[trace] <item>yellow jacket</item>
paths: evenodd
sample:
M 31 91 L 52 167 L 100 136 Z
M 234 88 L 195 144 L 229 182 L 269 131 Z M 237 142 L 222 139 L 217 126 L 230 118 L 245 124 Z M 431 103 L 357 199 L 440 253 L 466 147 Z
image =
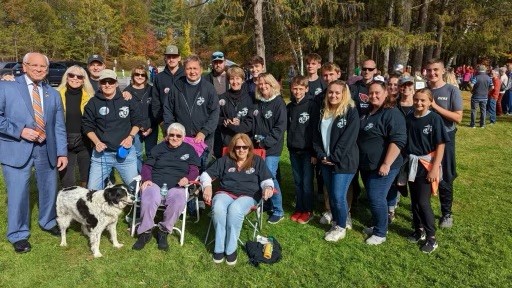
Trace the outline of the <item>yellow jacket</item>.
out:
M 80 109 L 83 116 L 85 106 L 92 97 L 83 89 L 82 90 L 82 97 L 80 107 Z M 62 88 L 64 89 L 59 90 L 60 95 L 62 100 L 64 112 L 66 111 L 66 99 L 65 95 L 66 91 L 66 88 Z

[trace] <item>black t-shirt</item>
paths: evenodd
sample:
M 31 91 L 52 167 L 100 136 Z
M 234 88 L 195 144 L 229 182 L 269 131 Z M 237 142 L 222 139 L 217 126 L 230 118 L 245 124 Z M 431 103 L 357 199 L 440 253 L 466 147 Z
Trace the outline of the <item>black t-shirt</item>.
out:
M 435 112 L 431 112 L 422 117 L 415 117 L 413 112 L 406 117 L 407 133 L 408 142 L 406 147 L 407 153 L 419 156 L 426 155 L 435 150 L 437 145 L 449 142 L 450 140 L 448 135 L 444 128 L 443 118 Z
M 313 81 L 308 81 L 308 91 L 306 95 L 306 98 L 311 99 L 315 99 L 316 96 L 321 94 L 327 89 L 327 85 L 320 77 Z
M 81 88 L 77 89 L 68 88 L 66 88 L 65 97 L 66 103 L 65 112 L 66 120 L 66 129 L 67 133 L 81 133 L 81 122 L 82 116 L 81 107 L 82 97 L 83 97 Z
M 186 143 L 182 143 L 179 147 L 175 148 L 169 147 L 166 142 L 162 142 L 153 148 L 150 155 L 146 161 L 145 164 L 152 167 L 152 182 L 161 187 L 163 183 L 166 183 L 169 188 L 176 186 L 180 179 L 187 176 L 189 169 L 189 165 L 200 166 L 200 159 L 192 146 Z
M 253 162 L 250 169 L 238 171 L 236 162 L 227 156 L 224 156 L 219 159 L 210 167 L 206 171 L 211 178 L 218 178 L 220 181 L 220 191 L 225 191 L 237 195 L 243 195 L 252 197 L 258 200 L 261 198 L 261 192 L 260 183 L 265 180 L 272 178 L 272 175 L 268 169 L 264 161 L 261 157 L 254 155 Z

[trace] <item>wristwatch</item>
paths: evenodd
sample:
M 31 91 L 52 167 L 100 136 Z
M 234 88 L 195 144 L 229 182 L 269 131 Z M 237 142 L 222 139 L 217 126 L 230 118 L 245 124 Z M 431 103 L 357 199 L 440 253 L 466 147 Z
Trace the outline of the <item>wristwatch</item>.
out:
M 131 134 L 128 136 L 132 137 L 132 139 L 136 138 L 134 137 L 136 136 Z

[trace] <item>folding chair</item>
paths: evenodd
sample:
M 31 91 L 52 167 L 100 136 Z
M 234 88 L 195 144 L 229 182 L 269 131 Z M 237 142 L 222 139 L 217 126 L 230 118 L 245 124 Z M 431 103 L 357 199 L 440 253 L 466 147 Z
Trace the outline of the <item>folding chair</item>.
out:
M 187 204 L 191 201 L 195 201 L 196 211 L 196 215 L 197 219 L 193 223 L 198 223 L 200 219 L 199 210 L 199 199 L 198 201 L 199 181 L 190 181 L 188 185 L 185 186 L 184 192 L 187 200 L 184 209 L 181 213 L 182 220 L 181 227 L 176 227 L 176 225 L 173 227 L 173 231 L 176 231 L 179 235 L 179 242 L 182 247 L 184 243 L 186 220 L 187 214 Z M 134 178 L 136 182 L 135 189 L 135 198 L 132 210 L 133 210 L 132 216 L 131 218 L 127 216 L 127 222 L 130 223 L 131 221 L 131 236 L 134 237 L 137 224 L 139 220 L 136 216 L 137 210 L 141 205 L 140 190 L 141 180 L 141 176 L 139 175 Z M 161 204 L 157 210 L 161 211 L 165 210 L 165 206 Z
M 251 207 L 250 211 L 246 214 L 244 218 L 244 222 L 246 223 L 253 229 L 252 238 L 253 242 L 256 238 L 257 234 L 261 231 L 263 222 L 263 212 L 264 202 L 263 197 L 257 204 Z M 211 212 L 209 217 L 211 217 L 207 232 L 204 243 L 207 245 L 211 244 L 215 239 L 208 241 L 211 229 L 213 225 L 213 212 Z M 261 149 L 253 149 L 253 153 L 265 159 L 266 153 L 265 149 Z M 223 147 L 222 154 L 225 155 L 228 153 L 228 147 Z M 238 241 L 242 246 L 244 243 L 239 237 Z M 256 214 L 254 219 L 250 219 L 251 215 L 255 213 Z M 273 191 L 276 193 L 276 190 Z

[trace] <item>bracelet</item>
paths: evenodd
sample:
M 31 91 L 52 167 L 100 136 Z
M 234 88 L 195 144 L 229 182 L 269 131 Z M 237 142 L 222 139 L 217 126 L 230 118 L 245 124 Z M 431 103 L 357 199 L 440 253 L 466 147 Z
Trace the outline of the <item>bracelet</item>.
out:
M 134 137 L 136 136 L 131 134 L 128 136 L 132 137 L 132 139 L 136 138 Z

